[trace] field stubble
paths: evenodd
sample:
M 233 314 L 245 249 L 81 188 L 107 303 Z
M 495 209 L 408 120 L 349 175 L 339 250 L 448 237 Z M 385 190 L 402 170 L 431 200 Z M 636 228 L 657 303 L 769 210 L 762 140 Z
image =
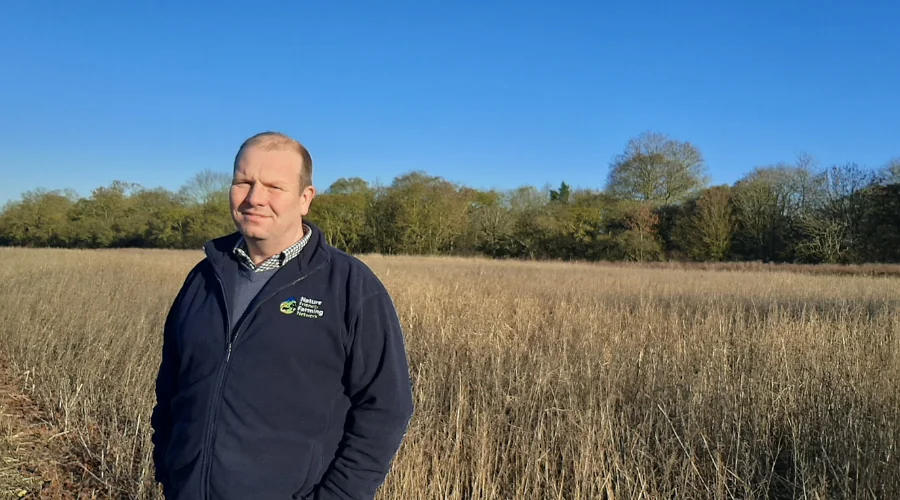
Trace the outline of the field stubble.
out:
M 406 334 L 417 406 L 412 425 L 379 497 L 384 498 L 498 499 L 659 498 L 900 498 L 900 357 L 900 280 L 893 278 L 802 275 L 788 273 L 622 268 L 581 264 L 498 262 L 474 259 L 365 256 L 394 296 Z M 186 273 L 202 254 L 171 251 L 83 251 L 0 249 L 0 322 L 3 338 L 0 354 L 18 376 L 20 385 L 49 413 L 112 498 L 160 498 L 152 479 L 149 422 L 164 316 Z

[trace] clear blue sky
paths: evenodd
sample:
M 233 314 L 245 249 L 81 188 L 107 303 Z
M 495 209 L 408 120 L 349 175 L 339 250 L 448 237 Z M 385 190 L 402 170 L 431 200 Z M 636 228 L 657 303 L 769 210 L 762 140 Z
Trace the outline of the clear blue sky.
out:
M 603 187 L 609 162 L 631 137 L 650 129 L 696 143 L 706 157 L 714 183 L 731 183 L 754 166 L 792 160 L 799 151 L 810 152 L 825 164 L 853 161 L 876 168 L 900 153 L 900 1 L 651 2 L 450 0 L 270 2 L 266 4 L 168 1 L 6 2 L 0 11 L 0 203 L 33 188 L 73 188 L 82 194 L 116 179 L 175 189 L 201 168 L 229 171 L 234 152 L 245 137 L 262 130 L 283 130 L 306 144 L 314 155 L 316 185 L 322 190 L 338 177 L 356 176 L 388 183 L 398 174 L 417 169 L 480 188 L 569 183 L 577 187 Z

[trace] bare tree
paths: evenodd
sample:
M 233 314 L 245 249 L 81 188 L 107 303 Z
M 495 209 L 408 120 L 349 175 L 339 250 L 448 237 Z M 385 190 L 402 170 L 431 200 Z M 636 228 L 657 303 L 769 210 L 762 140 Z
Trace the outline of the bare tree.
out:
M 351 194 L 364 193 L 368 194 L 373 192 L 372 187 L 363 179 L 358 177 L 346 178 L 342 177 L 333 182 L 326 192 L 329 194 Z
M 816 206 L 802 212 L 799 217 L 799 224 L 805 238 L 798 246 L 799 255 L 808 260 L 833 263 L 847 261 L 852 250 L 858 246 L 865 209 L 866 199 L 860 195 L 863 191 L 877 182 L 876 172 L 862 168 L 854 163 L 835 165 L 818 174 L 821 181 L 821 195 Z
M 617 157 L 611 166 L 607 187 L 610 193 L 620 198 L 668 204 L 684 200 L 707 184 L 706 165 L 701 152 L 692 143 L 673 140 L 664 134 L 652 132 L 645 132 L 629 141 L 623 153 Z
M 640 262 L 658 260 L 662 257 L 662 246 L 659 237 L 658 227 L 660 219 L 650 202 L 625 202 L 622 207 L 626 231 L 619 236 L 625 260 Z
M 521 186 L 506 193 L 501 201 L 504 206 L 515 212 L 523 212 L 539 210 L 545 206 L 548 198 L 543 193 L 533 186 Z
M 894 184 L 900 184 L 900 157 L 897 157 L 890 160 L 881 171 L 878 175 L 879 181 L 885 185 Z
M 220 202 L 228 199 L 228 194 L 232 179 L 231 175 L 227 173 L 207 169 L 200 172 L 194 176 L 180 189 L 179 193 L 188 203 L 196 205 L 202 205 L 214 202 Z
M 843 262 L 850 250 L 851 240 L 847 226 L 837 220 L 824 217 L 819 214 L 802 214 L 799 219 L 800 226 L 804 232 L 805 238 L 797 244 L 797 254 L 805 260 L 824 263 L 836 263 Z

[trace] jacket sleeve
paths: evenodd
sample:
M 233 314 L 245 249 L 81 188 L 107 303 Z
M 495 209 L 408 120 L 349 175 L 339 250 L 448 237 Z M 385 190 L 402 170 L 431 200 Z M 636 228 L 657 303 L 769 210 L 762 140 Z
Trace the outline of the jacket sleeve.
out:
M 179 306 L 184 291 L 195 272 L 191 272 L 188 276 L 167 314 L 164 326 L 162 355 L 155 384 L 156 403 L 151 414 L 151 420 L 153 452 L 152 456 L 154 464 L 156 481 L 162 484 L 165 490 L 168 486 L 168 473 L 163 460 L 170 440 L 173 423 L 171 411 L 171 402 L 175 395 L 179 365 L 179 354 L 175 337 L 176 310 Z
M 406 433 L 413 411 L 413 400 L 404 338 L 396 311 L 389 295 L 383 291 L 364 299 L 357 315 L 350 325 L 351 341 L 346 369 L 346 389 L 352 403 L 347 415 L 344 435 L 335 458 L 316 490 L 314 498 L 318 500 L 355 500 L 372 499 L 388 473 L 392 461 Z

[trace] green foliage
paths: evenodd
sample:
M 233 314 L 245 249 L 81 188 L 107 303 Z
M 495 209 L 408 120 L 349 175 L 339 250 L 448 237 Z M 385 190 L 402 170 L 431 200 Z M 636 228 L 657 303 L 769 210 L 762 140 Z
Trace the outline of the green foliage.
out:
M 818 170 L 811 156 L 801 154 L 794 163 L 755 168 L 733 185 L 705 188 L 705 165 L 698 149 L 689 143 L 675 141 L 661 134 L 646 133 L 632 140 L 614 164 L 605 190 L 576 190 L 564 181 L 555 189 L 524 186 L 505 191 L 473 189 L 418 170 L 400 176 L 387 186 L 374 186 L 360 178 L 341 178 L 314 198 L 307 219 L 323 228 L 330 244 L 351 253 L 487 255 L 492 258 L 651 261 L 664 259 L 793 261 L 823 263 L 900 262 L 900 160 L 893 160 L 877 172 L 850 163 Z M 235 231 L 228 200 L 229 175 L 206 170 L 197 174 L 175 193 L 116 181 L 81 198 L 71 191 L 29 191 L 0 210 L 0 245 L 94 248 L 131 247 L 198 249 L 210 239 Z
M 691 259 L 699 261 L 722 261 L 727 259 L 730 254 L 732 239 L 734 235 L 736 224 L 731 196 L 731 189 L 727 186 L 718 186 L 703 191 L 698 198 L 685 204 L 675 226 L 674 237 L 680 246 Z
M 776 166 L 777 167 L 758 168 L 734 185 L 733 199 L 738 225 L 738 229 L 735 239 L 739 255 L 747 259 L 767 261 L 777 260 L 784 257 L 787 249 L 786 243 L 789 235 L 790 193 L 787 182 L 789 175 L 788 167 Z
M 863 199 L 863 212 L 861 220 L 857 262 L 900 262 L 900 214 L 900 183 L 880 185 L 873 185 L 860 192 L 859 196 Z
M 375 250 L 382 253 L 427 254 L 452 253 L 458 250 L 458 245 L 468 225 L 471 205 L 476 201 L 471 190 L 460 187 L 438 177 L 430 176 L 422 172 L 412 172 L 395 179 L 391 187 L 376 195 L 372 208 L 372 216 L 369 220 L 374 232 L 373 239 Z
M 571 188 L 566 182 L 562 182 L 558 190 L 551 190 L 550 195 L 550 201 L 554 203 L 560 203 L 564 204 L 568 203 L 571 195 Z
M 341 178 L 333 183 L 331 187 L 324 193 L 317 196 L 314 200 L 309 218 L 311 222 L 320 226 L 327 236 L 329 243 L 342 250 L 352 253 L 371 251 L 370 243 L 373 237 L 367 219 L 374 201 L 375 193 L 364 180 L 358 178 L 348 179 Z
M 136 185 L 115 181 L 111 185 L 93 190 L 90 197 L 79 199 L 72 193 L 33 191 L 23 195 L 22 200 L 8 204 L 0 214 L 0 243 L 6 245 L 29 246 L 55 246 L 87 248 L 134 247 L 174 248 L 198 248 L 209 239 L 234 231 L 227 198 L 211 197 L 206 203 L 194 204 L 180 196 L 163 189 L 146 190 Z
M 67 215 L 73 204 L 74 197 L 70 194 L 57 191 L 36 190 L 24 193 L 21 201 L 9 203 L 0 215 L 0 241 L 27 246 L 70 246 L 74 235 L 73 228 L 69 222 Z

